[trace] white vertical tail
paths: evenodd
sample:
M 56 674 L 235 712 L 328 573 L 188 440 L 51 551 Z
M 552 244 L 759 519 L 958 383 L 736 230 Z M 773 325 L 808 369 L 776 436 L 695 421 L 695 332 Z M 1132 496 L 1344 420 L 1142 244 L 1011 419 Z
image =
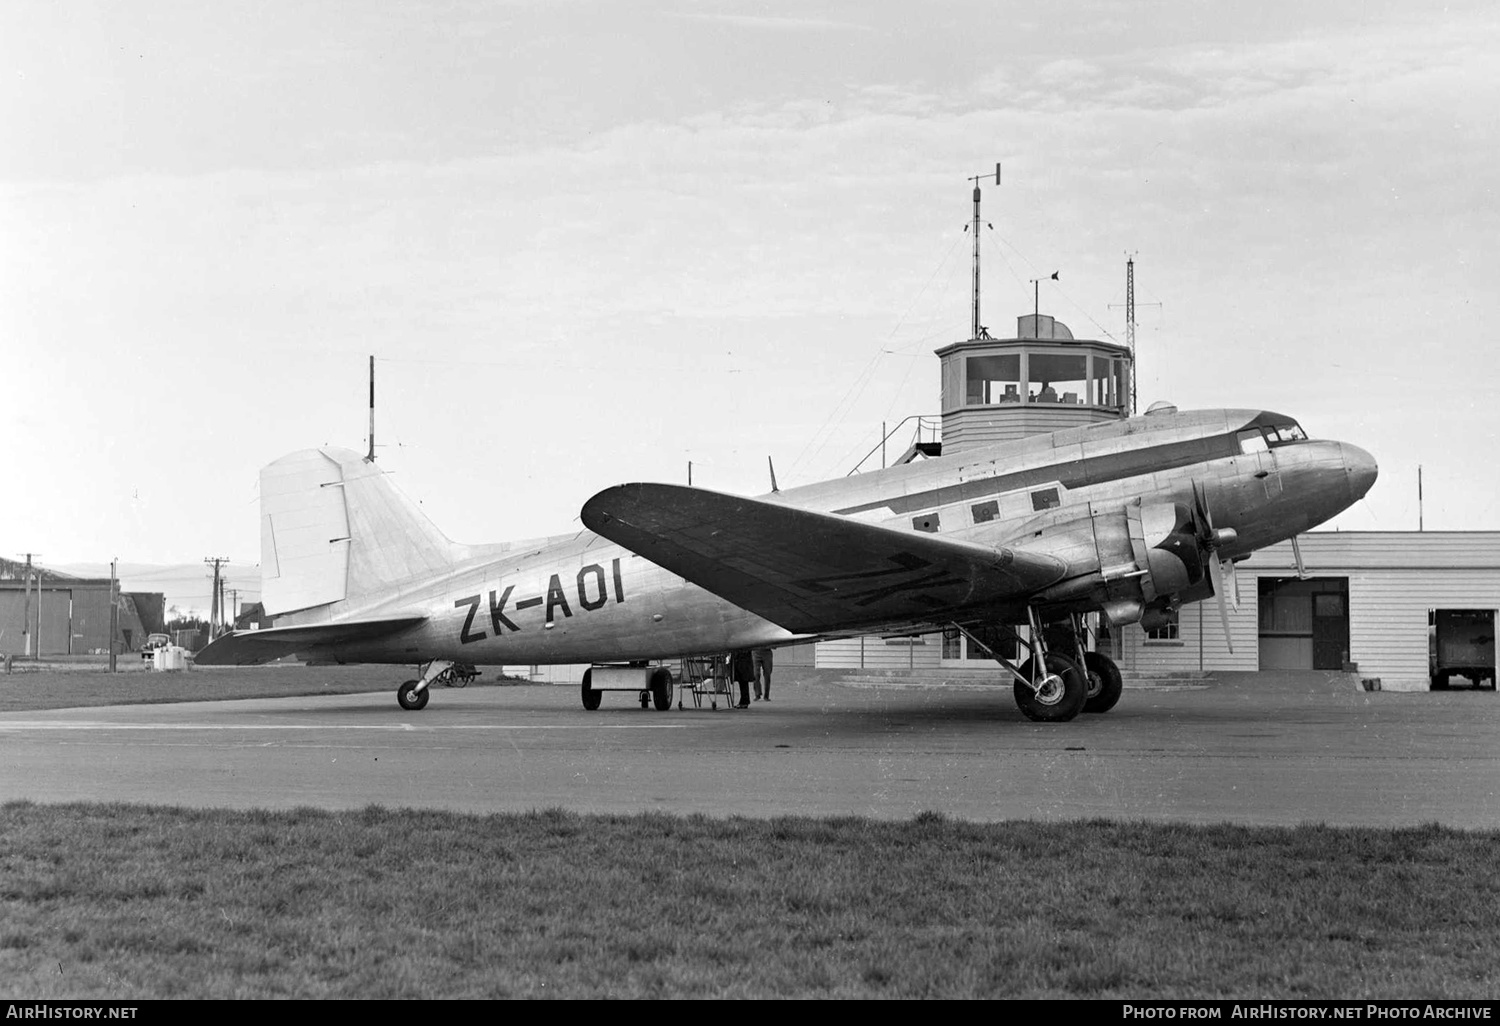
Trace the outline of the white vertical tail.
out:
M 366 596 L 418 575 L 435 573 L 451 565 L 462 553 L 373 463 L 346 449 L 325 448 L 300 451 L 280 459 L 262 469 L 260 486 L 262 598 L 267 614 L 280 614 Z

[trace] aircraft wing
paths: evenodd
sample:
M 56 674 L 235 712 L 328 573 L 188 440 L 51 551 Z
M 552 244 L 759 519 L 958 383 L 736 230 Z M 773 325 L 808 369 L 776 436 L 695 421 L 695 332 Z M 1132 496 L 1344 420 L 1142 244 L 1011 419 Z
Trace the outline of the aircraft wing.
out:
M 424 622 L 425 616 L 404 616 L 390 618 L 359 620 L 232 632 L 213 641 L 196 655 L 193 663 L 200 666 L 241 665 L 256 665 L 312 648 L 373 640 Z
M 1051 556 L 971 544 L 926 533 L 901 531 L 840 516 L 683 486 L 635 483 L 613 487 L 595 494 L 581 509 L 582 522 L 591 530 L 732 603 L 796 633 L 820 634 L 868 626 L 944 622 L 961 610 L 1020 600 L 1063 577 L 1066 564 Z

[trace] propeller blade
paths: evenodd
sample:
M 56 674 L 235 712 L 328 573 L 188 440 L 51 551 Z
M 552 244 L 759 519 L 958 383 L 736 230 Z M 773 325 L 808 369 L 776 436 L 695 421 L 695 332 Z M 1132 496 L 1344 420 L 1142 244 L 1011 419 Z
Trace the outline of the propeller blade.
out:
M 1212 581 L 1225 640 L 1229 653 L 1233 655 L 1233 645 L 1224 590 L 1224 579 L 1220 562 L 1216 557 L 1210 557 L 1210 564 Z
M 1226 589 L 1228 593 L 1228 600 L 1232 608 L 1238 613 L 1240 606 L 1240 600 L 1237 582 L 1236 564 L 1230 560 L 1223 560 L 1220 565 L 1225 574 L 1226 580 Z

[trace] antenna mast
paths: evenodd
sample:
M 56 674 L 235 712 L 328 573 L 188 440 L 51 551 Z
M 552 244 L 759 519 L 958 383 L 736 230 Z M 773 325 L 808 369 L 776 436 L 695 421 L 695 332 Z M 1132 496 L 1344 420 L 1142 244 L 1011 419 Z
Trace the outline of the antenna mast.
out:
M 1130 354 L 1131 364 L 1130 368 L 1131 380 L 1130 411 L 1132 416 L 1137 414 L 1136 358 L 1136 332 L 1133 253 L 1127 259 L 1126 329 L 1127 345 Z
M 366 457 L 366 462 L 374 462 L 375 458 L 374 412 L 375 402 L 375 358 L 372 354 L 369 358 L 369 414 L 368 453 Z
M 981 175 L 967 179 L 974 182 L 973 197 L 973 218 L 972 223 L 973 243 L 972 292 L 972 338 L 979 339 L 983 330 L 980 320 L 980 241 L 979 237 L 981 193 L 979 182 L 993 176 Z M 1001 164 L 997 162 L 993 177 L 998 185 L 1001 180 Z

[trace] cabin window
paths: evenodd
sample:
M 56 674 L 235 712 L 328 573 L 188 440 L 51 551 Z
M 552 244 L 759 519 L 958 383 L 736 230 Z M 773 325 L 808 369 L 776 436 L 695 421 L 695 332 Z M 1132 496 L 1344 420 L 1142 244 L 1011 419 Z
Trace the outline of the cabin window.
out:
M 1056 508 L 1061 505 L 1057 488 L 1051 488 L 1037 491 L 1030 494 L 1034 511 L 1041 511 Z
M 934 533 L 939 531 L 939 515 L 936 511 L 928 514 L 923 515 L 913 518 L 913 526 L 915 530 L 925 532 Z
M 992 500 L 976 504 L 971 507 L 973 522 L 977 524 L 993 521 L 998 517 L 998 501 Z

